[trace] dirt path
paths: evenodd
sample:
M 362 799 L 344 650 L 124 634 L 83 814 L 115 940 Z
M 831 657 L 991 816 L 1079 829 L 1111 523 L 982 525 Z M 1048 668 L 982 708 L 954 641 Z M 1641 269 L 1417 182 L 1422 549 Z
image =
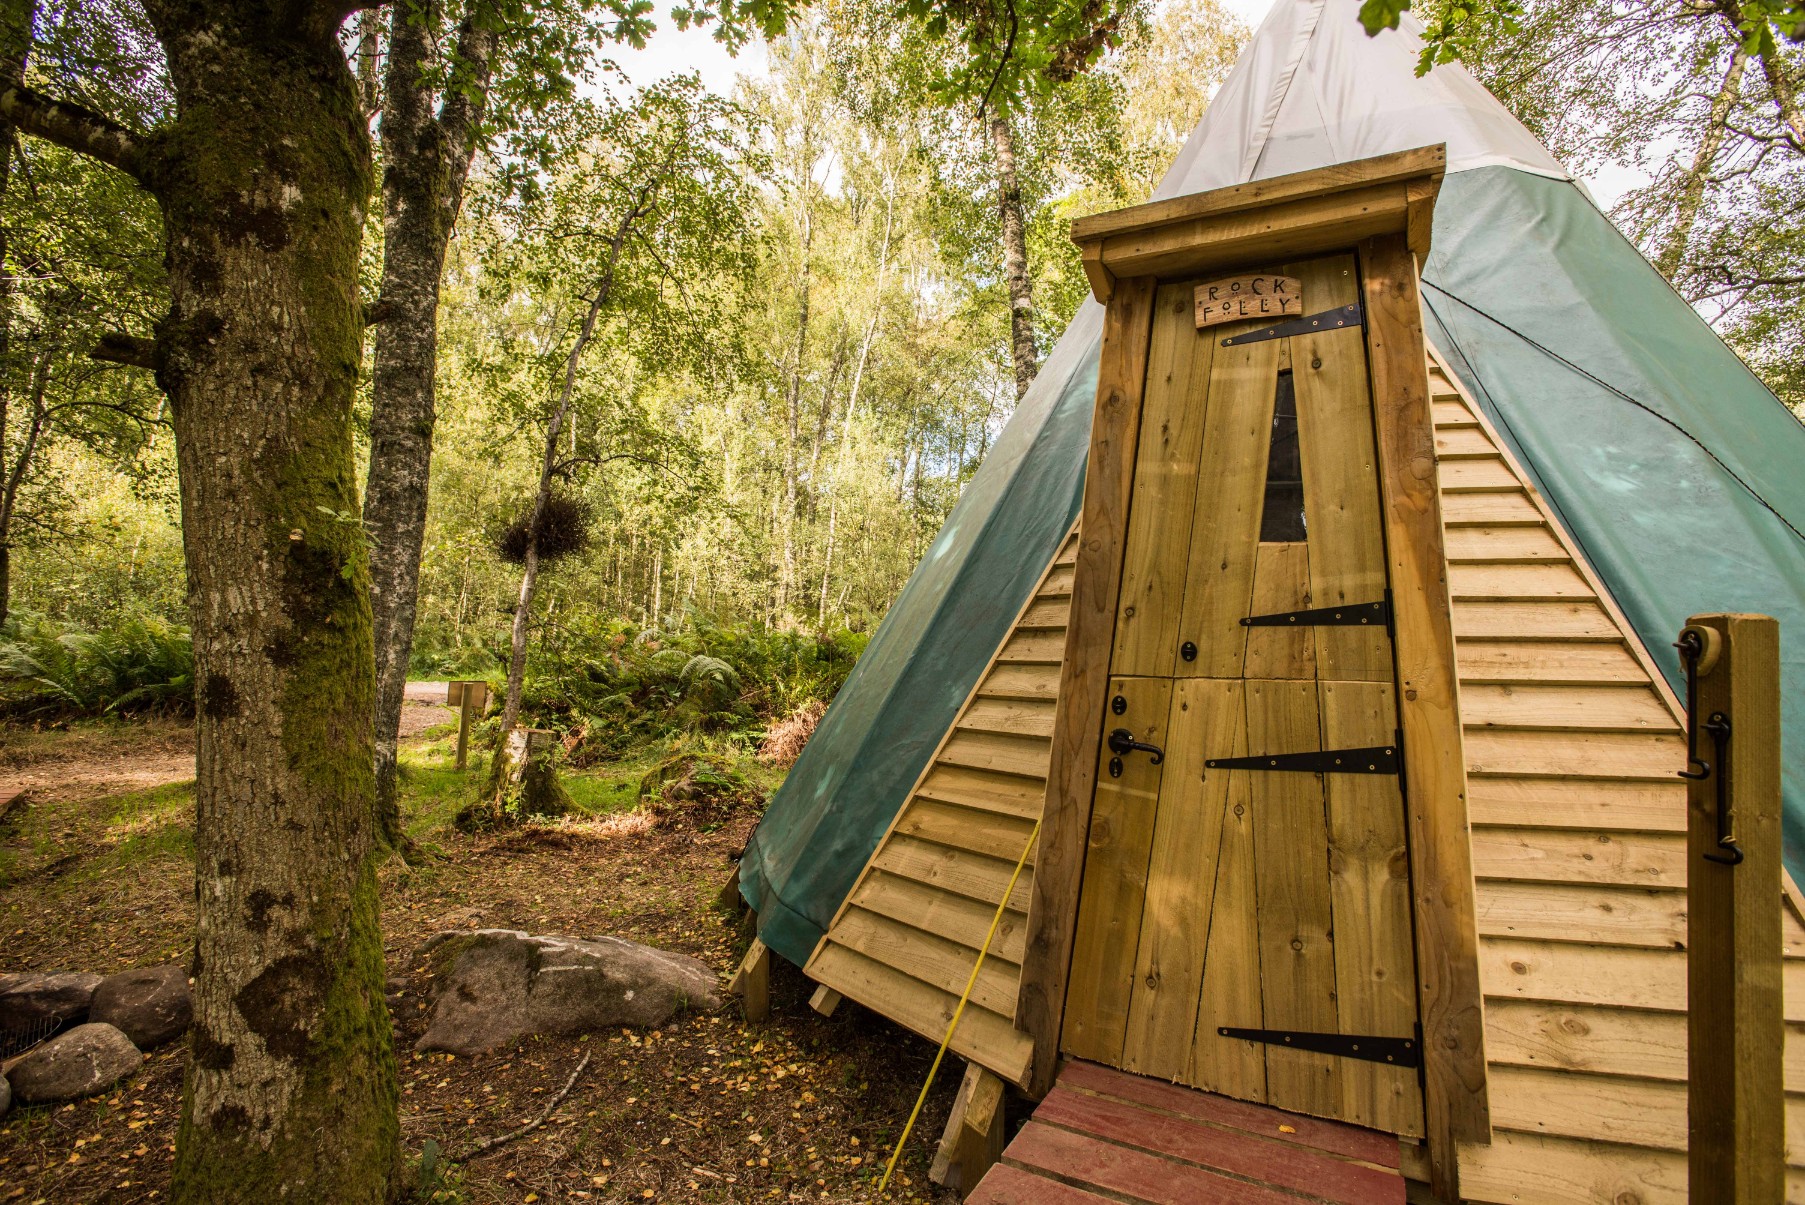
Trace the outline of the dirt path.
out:
M 812 985 L 789 965 L 774 968 L 771 1019 L 747 1026 L 732 1005 L 718 1014 L 684 1013 L 663 1029 L 531 1040 L 474 1060 L 413 1051 L 432 1007 L 432 974 L 414 954 L 434 931 L 491 926 L 576 935 L 611 934 L 694 956 L 725 976 L 738 961 L 744 936 L 712 903 L 757 815 L 749 806 L 727 814 L 633 813 L 642 825 L 611 824 L 612 817 L 472 837 L 439 823 L 422 832 L 423 859 L 412 867 L 392 858 L 381 870 L 383 931 L 395 1027 L 404 1154 L 415 1167 L 429 1141 L 456 1162 L 437 1185 L 413 1198 L 466 1205 L 566 1201 L 748 1205 L 753 1202 L 951 1201 L 925 1175 L 960 1076 L 945 1068 L 889 1194 L 879 1198 L 874 1181 L 918 1090 L 934 1049 L 850 1002 L 824 1020 L 807 1005 Z M 193 925 L 192 798 L 181 788 L 118 799 L 108 784 L 182 782 L 192 777 L 192 742 L 178 726 L 116 725 L 104 732 L 0 733 L 0 773 L 35 784 L 19 824 L 0 827 L 0 971 L 74 969 L 104 972 L 189 958 Z M 110 1092 L 60 1107 L 15 1108 L 0 1121 L 0 1203 L 161 1202 L 168 1194 L 186 1052 L 177 1042 L 148 1053 L 143 1067 Z M 447 742 L 418 735 L 454 715 L 441 705 L 443 684 L 413 683 L 403 725 L 419 772 L 404 781 L 404 811 L 417 820 L 445 814 L 465 787 L 447 764 Z M 587 1051 L 598 1057 L 542 1130 L 479 1158 L 461 1159 L 477 1143 L 535 1118 Z
M 145 790 L 194 778 L 194 742 L 192 726 L 185 721 L 153 720 L 38 731 L 20 730 L 0 734 L 0 802 L 22 791 L 36 797 L 53 794 L 68 802 Z M 446 682 L 409 683 L 402 712 L 400 735 L 405 742 L 417 739 L 434 726 L 456 720 L 457 712 L 444 706 Z

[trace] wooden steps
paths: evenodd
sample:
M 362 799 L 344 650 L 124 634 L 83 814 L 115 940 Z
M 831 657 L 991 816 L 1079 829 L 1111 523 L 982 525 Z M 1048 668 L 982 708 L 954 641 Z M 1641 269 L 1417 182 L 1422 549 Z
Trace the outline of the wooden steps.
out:
M 1078 1060 L 1063 1065 L 1056 1085 L 967 1200 L 974 1205 L 1094 1205 L 1101 1202 L 1139 1202 L 1160 1205 L 1299 1205 L 1306 1202 L 1335 1202 L 1341 1205 L 1400 1205 L 1407 1197 L 1394 1136 L 1201 1092 Z

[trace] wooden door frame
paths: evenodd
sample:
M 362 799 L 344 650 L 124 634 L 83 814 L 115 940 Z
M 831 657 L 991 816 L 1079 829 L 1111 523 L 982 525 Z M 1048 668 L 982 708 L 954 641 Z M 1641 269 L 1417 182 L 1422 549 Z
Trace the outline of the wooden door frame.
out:
M 1445 147 L 1438 145 L 1095 215 L 1072 224 L 1094 295 L 1107 306 L 1072 603 L 1015 1024 L 1035 1043 L 1029 1090 L 1037 1097 L 1050 1089 L 1056 1069 L 1104 709 L 1157 284 L 1210 272 L 1352 248 L 1360 263 L 1388 573 L 1392 583 L 1397 677 L 1424 1055 L 1424 1106 L 1434 1187 L 1451 1199 L 1457 1190 L 1456 1143 L 1490 1141 L 1477 930 L 1451 614 L 1417 281 L 1418 264 L 1427 254 L 1433 204 L 1445 166 Z

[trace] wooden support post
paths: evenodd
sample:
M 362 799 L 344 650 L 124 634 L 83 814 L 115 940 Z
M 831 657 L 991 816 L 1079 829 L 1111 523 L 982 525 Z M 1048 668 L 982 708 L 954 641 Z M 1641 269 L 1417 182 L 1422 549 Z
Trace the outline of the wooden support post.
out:
M 1112 646 L 1157 282 L 1149 276 L 1116 281 L 1107 311 L 1082 512 L 1081 532 L 1045 797 L 1045 814 L 1037 856 L 1014 1025 L 1034 1040 L 1028 1092 L 1037 1099 L 1051 1089 L 1057 1069 L 1060 1034 L 1105 711 Z
M 969 1062 L 930 1172 L 930 1178 L 936 1183 L 968 1196 L 989 1169 L 1001 1159 L 1004 1145 L 1004 1114 L 1005 1086 L 999 1077 L 975 1063 Z
M 730 875 L 726 880 L 716 898 L 715 906 L 731 915 L 737 915 L 747 907 L 740 888 L 740 871 L 737 862 Z
M 1692 750 L 1688 799 L 1688 1002 L 1690 1199 L 1732 1205 L 1779 1201 L 1785 1195 L 1783 1087 L 1780 1051 L 1784 1042 L 1780 912 L 1782 894 L 1779 633 L 1777 620 L 1761 615 L 1715 614 L 1693 616 L 1681 638 L 1682 658 L 1695 666 L 1696 691 L 1689 691 Z
M 461 771 L 467 767 L 467 755 L 470 732 L 473 720 L 480 716 L 487 703 L 488 685 L 483 681 L 455 681 L 448 683 L 447 704 L 460 708 L 459 729 L 455 768 Z
M 824 984 L 820 984 L 810 998 L 810 1006 L 823 1017 L 831 1017 L 844 998 L 840 993 Z
M 1475 896 L 1451 609 L 1415 259 L 1403 233 L 1368 239 L 1359 248 L 1375 419 L 1376 444 L 1392 598 L 1403 766 L 1417 949 L 1425 1115 L 1431 1187 L 1441 1200 L 1459 1200 L 1458 1143 L 1490 1143 L 1491 1133 Z
M 729 994 L 741 997 L 744 1020 L 753 1023 L 763 1022 L 769 1015 L 769 980 L 771 953 L 761 940 L 754 938 L 736 973 L 730 981 L 727 990 Z

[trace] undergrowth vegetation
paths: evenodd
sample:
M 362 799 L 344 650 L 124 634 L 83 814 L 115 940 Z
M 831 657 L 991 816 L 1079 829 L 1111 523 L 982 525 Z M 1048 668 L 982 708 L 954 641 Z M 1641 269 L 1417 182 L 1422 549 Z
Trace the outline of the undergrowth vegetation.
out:
M 19 717 L 32 718 L 142 713 L 187 714 L 193 711 L 193 648 L 188 628 L 156 616 L 129 616 L 100 631 L 83 631 L 35 615 L 21 614 L 10 618 L 0 633 L 0 709 Z
M 816 713 L 839 690 L 868 641 L 868 635 L 843 629 L 827 635 L 719 625 L 699 618 L 676 630 L 643 628 L 618 620 L 583 620 L 543 636 L 531 659 L 521 707 L 530 724 L 560 733 L 566 764 L 579 768 L 617 760 L 647 745 L 712 737 L 719 748 L 753 749 L 773 727 L 800 712 Z

